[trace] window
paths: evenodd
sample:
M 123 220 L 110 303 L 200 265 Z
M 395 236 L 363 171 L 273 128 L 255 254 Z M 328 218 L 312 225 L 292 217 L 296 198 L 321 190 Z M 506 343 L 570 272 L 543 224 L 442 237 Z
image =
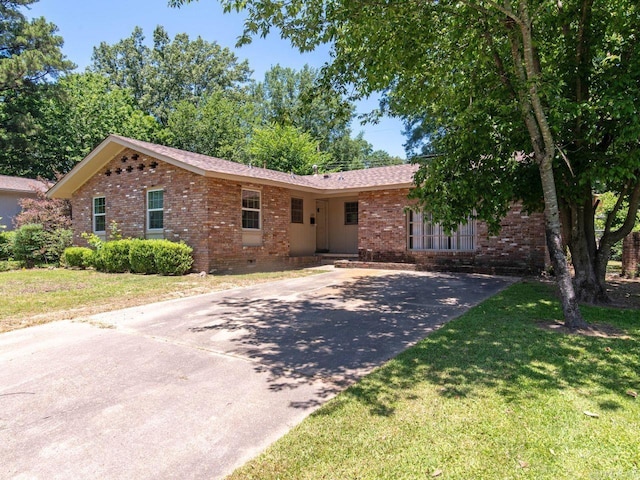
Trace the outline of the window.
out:
M 93 200 L 93 231 L 102 233 L 106 231 L 106 202 L 105 197 L 95 197 Z
M 358 225 L 358 202 L 345 202 L 345 225 Z
M 468 219 L 467 223 L 458 225 L 457 229 L 449 235 L 445 233 L 441 225 L 432 222 L 432 215 L 429 213 L 423 214 L 419 212 L 409 211 L 409 236 L 408 241 L 410 250 L 435 250 L 442 251 L 446 250 L 471 251 L 475 249 L 476 223 L 474 219 Z
M 148 230 L 160 230 L 164 228 L 164 217 L 163 213 L 164 209 L 164 194 L 163 190 L 153 190 L 147 192 L 147 206 Z
M 303 199 L 297 198 L 291 198 L 291 223 L 304 223 L 303 218 Z
M 242 190 L 242 228 L 258 230 L 260 229 L 260 192 L 251 190 Z

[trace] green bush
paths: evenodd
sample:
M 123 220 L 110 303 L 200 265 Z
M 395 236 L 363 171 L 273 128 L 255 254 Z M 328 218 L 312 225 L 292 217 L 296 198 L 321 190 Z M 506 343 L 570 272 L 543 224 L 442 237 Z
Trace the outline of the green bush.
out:
M 65 249 L 72 245 L 73 233 L 71 229 L 58 228 L 52 231 L 44 231 L 44 237 L 43 254 L 44 260 L 50 263 L 59 263 L 61 260 Z
M 133 273 L 151 274 L 158 273 L 155 261 L 155 253 L 156 251 L 155 244 L 158 240 L 132 240 L 129 253 L 130 266 Z
M 9 231 L 10 232 L 0 231 L 0 261 L 4 260 L 8 260 L 13 257 L 13 247 L 15 232 Z
M 186 273 L 190 270 L 193 263 L 192 253 L 194 249 L 183 243 L 177 243 L 166 240 L 154 240 L 155 258 L 155 263 L 159 274 L 164 275 L 182 275 Z
M 44 261 L 45 246 L 46 242 L 46 236 L 42 225 L 36 224 L 26 224 L 19 228 L 15 233 L 13 245 L 13 251 L 15 259 L 24 263 L 28 268 L 32 268 L 36 263 Z
M 93 264 L 93 259 L 94 251 L 89 248 L 83 247 L 69 247 L 64 250 L 63 257 L 63 263 L 68 267 L 73 267 L 85 269 Z
M 129 258 L 129 253 L 132 242 L 132 240 L 118 240 L 114 241 L 105 242 L 100 249 L 96 251 L 96 256 L 98 260 L 95 265 L 97 269 L 110 273 L 122 273 L 130 271 L 131 269 Z

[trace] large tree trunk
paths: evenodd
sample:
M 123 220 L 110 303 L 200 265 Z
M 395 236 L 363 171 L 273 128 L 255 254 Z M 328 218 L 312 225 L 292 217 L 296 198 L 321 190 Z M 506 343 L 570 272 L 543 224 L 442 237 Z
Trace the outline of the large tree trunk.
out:
M 593 304 L 608 304 L 609 300 L 606 289 L 606 267 L 610 253 L 610 247 L 600 248 L 596 241 L 594 218 L 595 218 L 595 206 L 590 188 L 586 186 L 583 190 L 582 202 L 571 204 L 569 208 L 569 214 L 567 219 L 570 223 L 569 234 L 568 243 L 574 268 L 574 284 L 578 301 Z
M 539 162 L 539 168 L 543 189 L 545 208 L 546 238 L 551 261 L 553 266 L 560 292 L 561 303 L 566 327 L 572 329 L 585 328 L 587 324 L 582 317 L 568 265 L 564 252 L 561 231 L 561 225 L 553 172 L 550 160 Z

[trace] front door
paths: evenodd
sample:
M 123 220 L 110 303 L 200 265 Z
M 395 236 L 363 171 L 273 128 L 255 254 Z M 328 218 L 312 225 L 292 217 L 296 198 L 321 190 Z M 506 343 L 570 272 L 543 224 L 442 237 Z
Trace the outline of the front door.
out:
M 324 200 L 316 200 L 316 251 L 320 253 L 327 252 L 329 251 L 328 231 L 328 202 Z

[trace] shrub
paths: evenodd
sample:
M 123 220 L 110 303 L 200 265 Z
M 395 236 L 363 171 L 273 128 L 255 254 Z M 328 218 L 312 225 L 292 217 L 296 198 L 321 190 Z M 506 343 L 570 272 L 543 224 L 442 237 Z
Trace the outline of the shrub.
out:
M 117 240 L 103 243 L 101 248 L 96 251 L 96 260 L 95 265 L 97 269 L 110 273 L 123 273 L 131 270 L 129 258 L 129 253 L 132 240 Z
M 73 234 L 71 229 L 58 228 L 52 231 L 45 231 L 44 235 L 43 256 L 45 260 L 50 263 L 59 263 L 66 248 L 70 247 L 72 244 Z
M 189 271 L 193 263 L 192 253 L 194 249 L 183 243 L 176 243 L 166 240 L 154 240 L 155 262 L 158 273 L 165 275 L 183 275 Z
M 15 232 L 11 231 L 7 232 L 3 231 L 0 231 L 0 260 L 8 260 L 13 257 L 13 247 Z
M 156 240 L 132 240 L 129 253 L 130 266 L 133 273 L 151 274 L 158 273 L 155 261 L 155 256 L 156 250 L 155 246 Z
M 64 250 L 63 259 L 65 266 L 69 267 L 73 267 L 80 268 L 84 269 L 92 265 L 94 251 L 89 248 L 83 247 L 69 247 Z
M 45 233 L 41 224 L 26 224 L 19 228 L 15 233 L 13 245 L 13 251 L 15 259 L 24 263 L 28 268 L 32 268 L 36 263 L 44 260 L 44 256 L 46 239 Z

